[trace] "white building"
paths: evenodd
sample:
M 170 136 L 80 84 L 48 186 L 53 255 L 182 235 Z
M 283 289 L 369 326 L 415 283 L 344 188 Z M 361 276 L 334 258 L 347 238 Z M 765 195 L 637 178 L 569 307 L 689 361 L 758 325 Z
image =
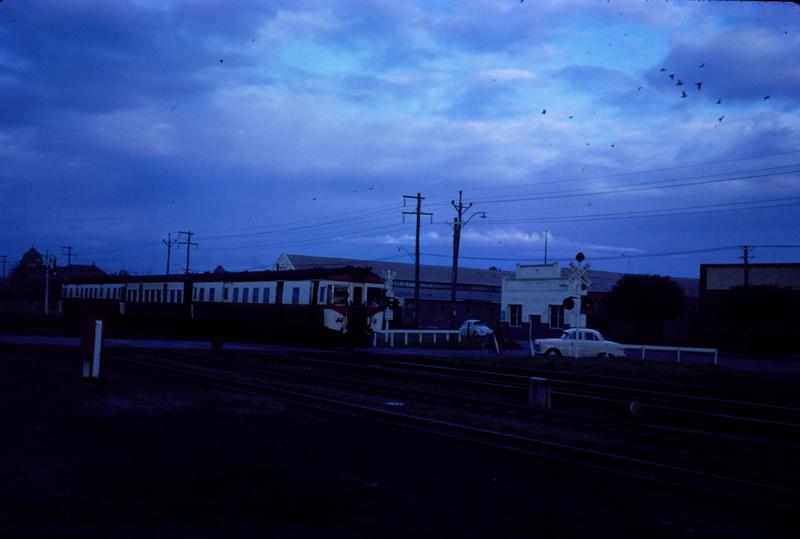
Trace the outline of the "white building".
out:
M 501 320 L 512 334 L 518 333 L 527 335 L 531 328 L 529 324 L 533 323 L 532 333 L 538 338 L 555 333 L 560 334 L 560 330 L 569 327 L 586 327 L 586 315 L 581 313 L 581 298 L 587 294 L 580 277 L 570 279 L 570 275 L 562 276 L 560 263 L 543 265 L 529 265 L 517 264 L 515 276 L 503 278 L 501 292 Z

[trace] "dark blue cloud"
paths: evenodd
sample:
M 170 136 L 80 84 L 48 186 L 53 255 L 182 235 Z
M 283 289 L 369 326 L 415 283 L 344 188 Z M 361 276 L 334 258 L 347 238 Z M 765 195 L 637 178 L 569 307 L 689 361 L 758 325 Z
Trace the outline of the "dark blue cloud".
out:
M 276 7 L 263 8 L 261 3 L 239 4 L 234 8 L 223 9 L 224 3 L 179 5 L 173 9 L 148 8 L 120 2 L 40 2 L 30 4 L 16 3 L 0 8 L 6 23 L 2 38 L 8 55 L 1 72 L 5 82 L 3 104 L 12 114 L 2 116 L 5 123 L 30 121 L 33 117 L 50 114 L 55 110 L 78 110 L 92 113 L 132 109 L 147 103 L 191 98 L 225 83 L 230 66 L 247 64 L 250 60 L 239 51 L 237 44 L 249 42 L 257 27 L 274 14 Z

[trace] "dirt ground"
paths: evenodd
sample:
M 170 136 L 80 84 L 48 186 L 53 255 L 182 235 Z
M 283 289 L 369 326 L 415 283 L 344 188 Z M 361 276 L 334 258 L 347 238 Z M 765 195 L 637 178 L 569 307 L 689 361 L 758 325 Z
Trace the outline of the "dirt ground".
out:
M 79 358 L 46 352 L 43 348 L 0 345 L 0 537 L 52 538 L 150 537 L 161 538 L 220 537 L 618 537 L 761 537 L 785 535 L 780 512 L 754 504 L 677 491 L 568 466 L 375 423 L 308 410 L 274 400 L 243 397 L 131 373 L 109 361 L 104 364 L 101 381 L 81 381 Z

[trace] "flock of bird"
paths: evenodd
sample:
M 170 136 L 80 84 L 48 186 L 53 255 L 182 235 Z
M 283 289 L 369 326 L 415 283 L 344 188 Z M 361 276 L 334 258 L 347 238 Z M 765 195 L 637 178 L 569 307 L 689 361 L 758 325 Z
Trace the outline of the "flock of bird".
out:
M 662 67 L 660 70 L 661 73 L 667 73 L 667 77 L 671 80 L 675 81 L 676 73 L 668 73 L 666 68 Z M 697 87 L 697 91 L 701 91 L 704 84 L 701 80 L 692 84 Z M 683 86 L 686 84 L 679 77 L 675 83 L 675 86 Z M 689 96 L 685 90 L 681 88 L 681 93 L 680 98 L 687 98 Z M 718 122 L 722 122 L 726 116 L 724 114 L 717 119 Z M 722 102 L 721 98 L 717 98 L 715 102 L 716 105 L 720 105 Z M 703 69 L 707 63 L 704 62 L 698 66 L 698 69 Z M 770 99 L 770 95 L 763 96 L 763 101 Z M 643 89 L 639 86 L 639 90 Z

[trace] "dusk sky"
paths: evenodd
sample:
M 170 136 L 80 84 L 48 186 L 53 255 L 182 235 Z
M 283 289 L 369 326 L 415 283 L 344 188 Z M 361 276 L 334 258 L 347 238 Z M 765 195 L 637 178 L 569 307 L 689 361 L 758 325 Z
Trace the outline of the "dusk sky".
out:
M 94 263 L 108 271 L 164 273 L 167 235 L 193 230 L 192 271 L 266 269 L 281 252 L 410 262 L 414 247 L 414 218 L 403 219 L 403 195 L 423 194 L 423 210 L 435 214 L 422 226 L 423 263 L 451 264 L 453 200 L 461 189 L 475 216 L 463 230 L 461 265 L 513 270 L 515 262 L 542 262 L 546 229 L 550 259 L 569 259 L 581 250 L 595 269 L 697 277 L 701 262 L 739 262 L 742 244 L 755 245 L 753 263 L 800 260 L 800 188 L 800 4 L 782 3 L 571 0 L 421 1 L 72 1 L 4 0 L 0 4 L 0 249 L 14 263 L 31 246 L 59 254 L 62 246 L 73 245 L 77 263 Z M 174 247 L 171 271 L 184 271 L 185 247 Z

